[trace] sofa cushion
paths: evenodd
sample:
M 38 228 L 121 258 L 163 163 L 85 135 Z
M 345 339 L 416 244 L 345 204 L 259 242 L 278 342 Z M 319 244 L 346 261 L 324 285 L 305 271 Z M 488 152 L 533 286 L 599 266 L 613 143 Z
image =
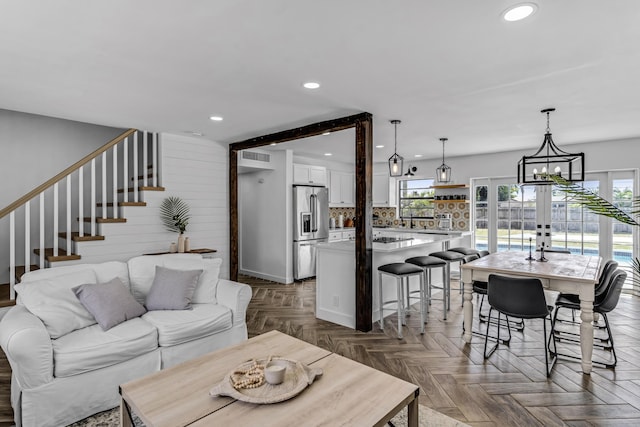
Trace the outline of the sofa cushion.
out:
M 147 296 L 145 305 L 149 311 L 154 310 L 183 310 L 190 309 L 193 295 L 200 275 L 203 270 L 175 270 L 159 266 L 156 266 L 156 272 L 152 286 Z
M 167 258 L 164 264 L 165 267 L 178 270 L 203 270 L 199 278 L 192 300 L 193 303 L 208 303 L 217 304 L 216 291 L 222 262 L 222 258 L 204 259 L 206 258 L 194 259 L 193 258 L 180 260 Z
M 21 277 L 21 283 L 50 279 L 76 272 L 88 270 L 92 270 L 96 276 L 96 282 L 105 283 L 116 277 L 120 278 L 127 289 L 130 289 L 128 266 L 126 262 L 118 261 L 110 261 L 106 262 L 93 264 L 80 264 L 51 268 L 38 269 L 25 274 Z
M 180 310 L 150 311 L 141 317 L 143 319 L 156 327 L 158 331 L 158 342 L 161 347 L 175 345 L 194 340 L 228 329 L 232 326 L 232 317 L 230 309 L 222 305 L 210 304 L 192 304 L 192 310 Z
M 155 275 L 155 266 L 161 266 L 177 270 L 203 270 L 203 274 L 200 275 L 192 301 L 194 303 L 216 303 L 216 292 L 222 259 L 218 258 L 214 259 L 203 259 L 201 255 L 195 254 L 164 254 L 166 255 L 141 256 L 132 258 L 127 262 L 132 293 L 138 302 L 144 304 L 148 293 L 152 285 Z
M 123 322 L 141 316 L 147 311 L 142 305 L 135 300 L 129 291 L 117 276 L 107 283 L 87 284 L 81 285 L 72 289 L 74 293 L 83 305 L 94 317 L 103 330 L 107 330 Z
M 66 377 L 110 366 L 136 357 L 155 350 L 158 344 L 156 327 L 139 318 L 133 318 L 104 332 L 98 324 L 74 331 L 53 341 L 54 365 L 54 377 Z
M 17 284 L 15 289 L 19 296 L 18 302 L 22 304 L 43 322 L 52 339 L 56 339 L 73 331 L 95 324 L 97 320 L 84 308 L 71 289 L 81 284 L 96 283 L 96 276 L 93 270 L 85 269 L 47 279 Z

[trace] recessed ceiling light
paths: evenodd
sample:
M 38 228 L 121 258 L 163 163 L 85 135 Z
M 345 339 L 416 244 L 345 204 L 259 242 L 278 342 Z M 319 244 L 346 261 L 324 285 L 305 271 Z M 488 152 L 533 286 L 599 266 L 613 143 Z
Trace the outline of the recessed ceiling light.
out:
M 210 116 L 210 120 L 215 121 L 222 121 L 223 119 L 223 117 L 219 116 Z
M 200 137 L 204 135 L 204 134 L 200 132 L 196 132 L 194 131 L 190 133 L 194 136 L 198 136 Z
M 321 85 L 317 82 L 307 82 L 303 84 L 303 87 L 309 89 L 318 89 L 320 86 Z
M 324 136 L 329 135 L 330 135 L 331 132 L 325 132 L 321 134 Z
M 384 148 L 384 145 L 377 145 L 374 147 L 379 148 Z
M 414 157 L 418 158 L 424 156 L 421 154 L 415 154 Z
M 521 3 L 511 7 L 504 12 L 503 13 L 503 19 L 510 22 L 518 21 L 526 18 L 532 15 L 537 9 L 537 5 L 533 3 Z
M 332 156 L 332 153 L 331 153 L 327 152 L 329 153 L 324 153 L 325 156 Z
M 274 146 L 278 144 L 274 142 L 273 142 L 269 144 L 272 146 Z

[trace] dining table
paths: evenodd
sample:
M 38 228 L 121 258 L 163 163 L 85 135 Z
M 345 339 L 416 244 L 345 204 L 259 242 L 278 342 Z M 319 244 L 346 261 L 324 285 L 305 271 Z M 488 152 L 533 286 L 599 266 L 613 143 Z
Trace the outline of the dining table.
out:
M 504 251 L 493 253 L 462 265 L 461 270 L 461 280 L 463 284 L 463 305 L 464 325 L 463 340 L 469 344 L 472 340 L 473 304 L 472 300 L 473 288 L 472 281 L 482 281 L 487 282 L 490 274 L 497 274 L 516 277 L 532 277 L 540 279 L 545 289 L 566 293 L 578 295 L 580 300 L 580 332 L 581 364 L 583 373 L 590 374 L 592 367 L 593 339 L 594 335 L 593 324 L 594 317 L 593 308 L 595 285 L 598 279 L 602 258 L 596 255 L 582 255 L 548 252 L 535 252 L 531 255 L 525 252 L 517 251 Z

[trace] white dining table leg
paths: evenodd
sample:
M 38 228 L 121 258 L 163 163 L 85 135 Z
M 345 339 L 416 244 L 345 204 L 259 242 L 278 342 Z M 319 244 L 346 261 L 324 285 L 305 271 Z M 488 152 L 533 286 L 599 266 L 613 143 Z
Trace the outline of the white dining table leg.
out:
M 464 331 L 463 338 L 465 342 L 470 343 L 472 338 L 473 307 L 472 297 L 473 291 L 473 287 L 470 280 L 463 280 L 464 285 L 463 288 L 464 289 L 463 298 Z M 463 276 L 464 276 L 466 272 L 463 272 Z
M 580 328 L 581 361 L 583 373 L 590 374 L 592 369 L 593 339 L 594 335 L 593 324 L 594 317 L 593 308 L 593 287 L 590 292 L 580 293 L 581 318 L 582 322 Z

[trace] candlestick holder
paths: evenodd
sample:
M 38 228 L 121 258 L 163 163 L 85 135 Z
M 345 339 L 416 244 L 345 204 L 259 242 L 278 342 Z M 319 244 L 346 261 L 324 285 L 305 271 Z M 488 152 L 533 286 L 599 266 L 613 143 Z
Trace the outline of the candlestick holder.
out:
M 540 258 L 535 261 L 542 262 L 546 262 L 549 260 L 544 257 L 544 246 L 545 246 L 544 242 L 542 242 L 540 252 Z
M 532 261 L 536 259 L 532 256 L 532 239 L 530 236 L 529 241 L 529 256 L 524 260 Z

